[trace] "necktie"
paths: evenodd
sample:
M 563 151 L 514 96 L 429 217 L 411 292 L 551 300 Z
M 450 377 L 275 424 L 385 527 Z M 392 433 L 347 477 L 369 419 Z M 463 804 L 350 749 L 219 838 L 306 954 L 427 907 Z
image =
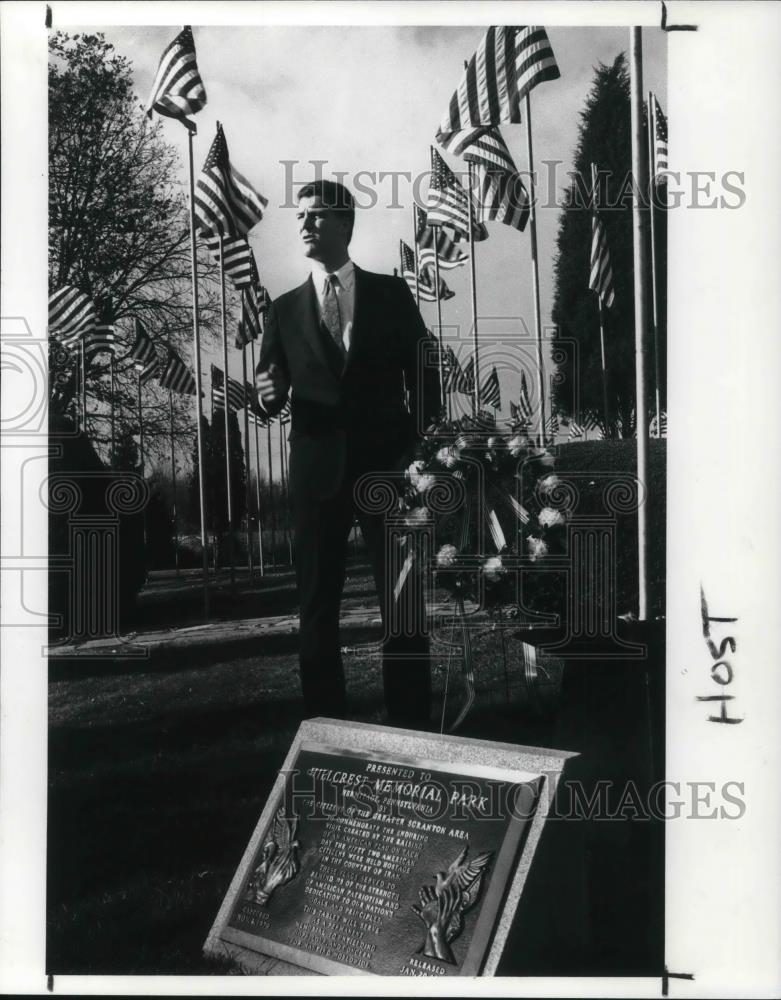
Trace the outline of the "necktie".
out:
M 337 276 L 329 274 L 326 279 L 325 290 L 322 307 L 322 319 L 332 338 L 342 354 L 345 354 L 342 332 L 342 325 L 338 301 L 335 289 L 339 282 Z

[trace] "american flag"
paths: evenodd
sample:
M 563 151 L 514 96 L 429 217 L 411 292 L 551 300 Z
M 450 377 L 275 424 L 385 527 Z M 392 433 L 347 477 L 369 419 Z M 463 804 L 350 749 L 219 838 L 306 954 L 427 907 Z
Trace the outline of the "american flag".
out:
M 481 222 L 498 221 L 523 231 L 530 214 L 530 202 L 528 193 L 517 170 L 509 150 L 497 127 L 482 131 L 462 149 L 462 155 L 465 160 L 473 163 L 479 189 L 477 196 L 477 217 Z
M 421 269 L 429 264 L 433 266 L 438 256 L 440 269 L 451 269 L 464 265 L 468 259 L 468 255 L 448 236 L 444 229 L 428 225 L 426 212 L 416 204 L 415 208 L 416 224 L 416 239 L 418 246 L 418 258 Z
M 660 415 L 660 421 L 661 426 L 660 433 L 660 437 L 667 438 L 667 414 L 663 410 Z M 651 422 L 649 432 L 652 436 L 656 436 L 657 430 L 657 419 L 655 415 Z
M 135 368 L 139 373 L 140 381 L 145 384 L 152 380 L 158 373 L 159 367 L 159 360 L 154 342 L 147 332 L 141 320 L 136 318 L 135 322 L 136 338 L 128 356 L 135 361 Z
M 224 372 L 212 363 L 211 368 L 212 392 L 212 404 L 215 409 L 224 408 L 225 403 L 224 382 Z M 228 382 L 228 407 L 230 411 L 236 411 L 241 409 L 245 406 L 244 384 L 229 377 Z
M 271 303 L 266 288 L 258 283 L 254 283 L 242 291 L 242 319 L 244 343 L 261 338 L 262 333 L 261 316 L 267 312 Z
M 204 231 L 225 236 L 244 236 L 259 222 L 268 203 L 230 163 L 227 144 L 222 126 L 218 124 L 216 135 L 196 185 L 195 198 L 195 213 L 198 225 Z
M 557 414 L 554 412 L 549 417 L 546 425 L 547 429 L 547 433 L 553 436 L 559 432 L 559 423 Z
M 151 118 L 153 110 L 165 116 L 180 120 L 193 134 L 197 131 L 195 123 L 186 116 L 199 112 L 206 105 L 206 92 L 198 70 L 193 36 L 190 26 L 185 26 L 177 37 L 171 42 L 162 55 L 146 110 L 147 117 Z
M 479 47 L 469 62 L 439 127 L 436 140 L 454 154 L 460 155 L 464 142 L 472 142 L 471 131 L 474 127 L 521 123 L 521 99 L 540 83 L 561 77 L 544 27 L 538 26 L 489 27 Z
M 465 189 L 436 150 L 431 147 L 431 177 L 427 201 L 427 225 L 449 225 L 459 237 L 469 238 L 469 199 Z M 486 228 L 477 218 L 473 208 L 473 236 L 475 241 L 481 241 L 489 237 Z
M 521 372 L 521 385 L 519 397 L 519 407 L 521 418 L 528 423 L 532 420 L 533 412 L 526 379 L 525 372 Z
M 191 395 L 196 395 L 196 386 L 195 379 L 190 371 L 175 350 L 169 347 L 167 351 L 167 359 L 159 380 L 162 387 L 180 394 Z
M 666 180 L 665 176 L 659 177 L 660 173 L 668 170 L 668 126 L 667 119 L 662 111 L 657 99 L 653 95 L 653 118 L 654 148 L 652 170 L 654 180 Z
M 238 291 L 252 284 L 253 266 L 253 258 L 252 251 L 247 240 L 244 236 L 223 238 L 223 264 L 225 273 Z M 217 234 L 202 232 L 202 237 L 213 257 L 219 264 L 220 254 L 220 236 Z
M 97 297 L 95 302 L 97 315 L 95 326 L 84 334 L 84 342 L 85 358 L 101 352 L 108 352 L 112 354 L 115 352 L 115 331 L 113 309 L 113 300 L 110 295 L 104 294 Z
M 422 301 L 436 301 L 436 291 L 433 281 L 425 274 L 416 275 L 414 253 L 412 249 L 402 240 L 400 240 L 400 252 L 401 274 L 414 296 L 417 294 Z
M 437 285 L 435 268 L 431 264 L 421 265 L 419 270 L 421 286 L 421 297 L 423 297 L 422 291 L 424 287 L 433 291 L 436 299 L 436 291 Z M 446 284 L 442 276 L 440 275 L 438 284 L 440 300 L 445 301 L 455 296 L 455 293 Z
M 615 300 L 612 270 L 604 225 L 595 207 L 592 216 L 592 236 L 589 283 L 589 288 L 597 293 L 606 307 L 610 308 Z
M 569 425 L 569 435 L 568 433 L 569 440 L 576 440 L 584 437 L 584 431 L 580 424 L 574 420 L 570 420 Z
M 264 429 L 268 423 L 268 415 L 257 406 L 257 409 L 253 407 L 258 404 L 254 404 L 248 408 L 247 415 L 250 424 Z
M 443 359 L 444 390 L 451 391 L 456 389 L 458 381 L 461 376 L 461 369 L 457 359 L 451 347 L 447 346 L 444 350 Z
M 491 372 L 482 387 L 480 393 L 481 403 L 492 406 L 497 409 L 501 407 L 501 399 L 500 388 L 497 371 L 494 366 Z
M 585 431 L 597 431 L 600 437 L 604 437 L 601 423 L 594 414 L 590 414 L 586 421 L 585 426 Z
M 471 355 L 465 367 L 460 371 L 457 382 L 454 384 L 454 388 L 459 392 L 463 394 L 470 395 L 474 393 L 475 387 L 474 364 L 474 356 Z
M 50 333 L 65 347 L 72 348 L 78 345 L 86 333 L 94 328 L 96 319 L 95 305 L 88 296 L 71 285 L 61 287 L 49 296 L 48 323 Z

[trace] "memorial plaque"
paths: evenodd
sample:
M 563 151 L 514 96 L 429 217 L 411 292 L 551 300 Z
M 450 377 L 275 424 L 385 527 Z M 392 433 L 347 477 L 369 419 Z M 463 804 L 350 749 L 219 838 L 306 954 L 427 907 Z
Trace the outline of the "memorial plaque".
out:
M 256 968 L 255 954 L 263 971 L 402 976 L 487 975 L 494 971 L 556 781 L 568 754 L 370 726 L 316 720 L 302 725 L 210 935 L 205 950 L 238 956 L 249 972 Z

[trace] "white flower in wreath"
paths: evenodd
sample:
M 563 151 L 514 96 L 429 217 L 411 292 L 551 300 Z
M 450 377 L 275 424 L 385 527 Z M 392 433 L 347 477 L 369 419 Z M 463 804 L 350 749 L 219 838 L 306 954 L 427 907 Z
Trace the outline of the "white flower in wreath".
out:
M 487 581 L 492 583 L 496 582 L 501 578 L 505 571 L 503 565 L 501 557 L 497 556 L 487 558 L 482 567 L 483 573 Z
M 551 507 L 545 507 L 538 513 L 538 523 L 544 528 L 550 528 L 562 525 L 566 522 L 561 512 Z
M 459 453 L 457 449 L 451 446 L 444 446 L 436 454 L 436 460 L 447 468 L 453 469 L 459 461 Z
M 510 439 L 507 446 L 510 454 L 513 458 L 517 458 L 526 451 L 526 439 L 521 435 L 516 435 Z
M 448 569 L 454 565 L 458 555 L 458 550 L 453 544 L 445 544 L 438 550 L 436 557 L 436 564 L 439 569 Z
M 549 550 L 547 545 L 542 539 L 535 536 L 528 536 L 526 542 L 530 558 L 533 562 L 546 556 Z
M 406 476 L 413 484 L 418 476 L 419 477 L 423 472 L 425 462 L 421 459 L 415 459 L 408 467 L 406 471 Z
M 543 478 L 539 483 L 539 490 L 542 495 L 551 492 L 561 485 L 561 480 L 555 474 L 551 474 Z
M 434 476 L 430 474 L 421 474 L 413 481 L 413 485 L 416 491 L 420 494 L 424 494 L 435 482 Z
M 431 513 L 426 506 L 414 508 L 407 513 L 404 518 L 404 522 L 407 526 L 412 527 L 419 526 L 430 521 Z

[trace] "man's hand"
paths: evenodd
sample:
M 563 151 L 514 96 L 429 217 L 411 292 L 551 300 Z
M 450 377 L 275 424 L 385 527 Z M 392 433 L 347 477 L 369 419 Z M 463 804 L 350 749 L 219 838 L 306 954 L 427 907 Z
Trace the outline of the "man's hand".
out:
M 274 407 L 283 402 L 289 390 L 289 384 L 283 373 L 277 365 L 272 363 L 269 368 L 257 374 L 255 384 L 262 403 L 269 407 Z

